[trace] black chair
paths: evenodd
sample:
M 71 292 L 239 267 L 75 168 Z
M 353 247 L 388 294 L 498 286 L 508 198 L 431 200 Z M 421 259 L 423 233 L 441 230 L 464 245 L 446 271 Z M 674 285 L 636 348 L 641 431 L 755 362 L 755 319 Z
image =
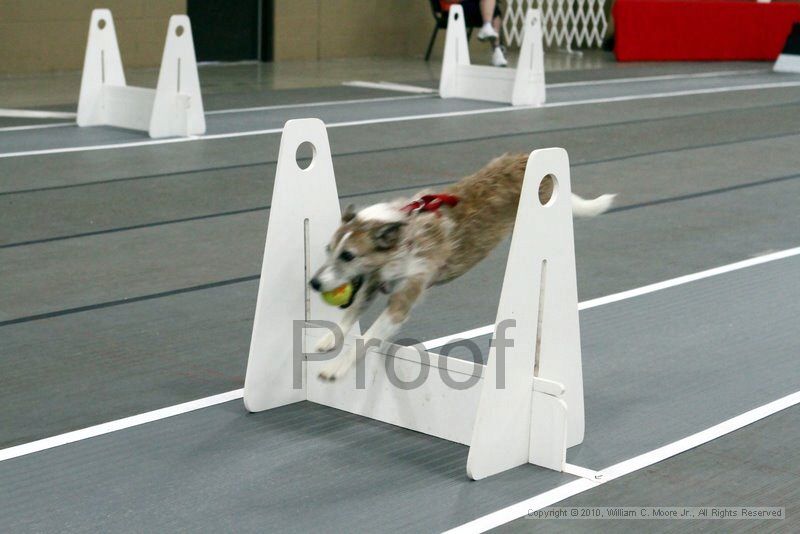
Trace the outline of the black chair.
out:
M 447 28 L 448 18 L 448 12 L 442 9 L 439 0 L 430 0 L 430 3 L 435 21 L 435 25 L 431 36 L 425 57 L 425 61 L 429 61 L 436 38 L 439 30 Z M 467 39 L 470 39 L 473 28 L 481 26 L 471 26 L 467 25 Z

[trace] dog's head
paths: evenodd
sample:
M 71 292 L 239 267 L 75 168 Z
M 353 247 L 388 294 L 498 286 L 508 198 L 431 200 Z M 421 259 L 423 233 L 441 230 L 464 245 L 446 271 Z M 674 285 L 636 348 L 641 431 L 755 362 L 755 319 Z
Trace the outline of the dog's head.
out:
M 356 213 L 353 206 L 349 206 L 342 215 L 342 223 L 336 231 L 326 248 L 326 261 L 317 271 L 309 282 L 314 290 L 322 292 L 330 291 L 348 283 L 353 284 L 353 292 L 348 302 L 340 307 L 346 308 L 351 304 L 364 283 L 371 275 L 375 274 L 393 257 L 402 241 L 405 214 L 391 204 L 375 204 Z

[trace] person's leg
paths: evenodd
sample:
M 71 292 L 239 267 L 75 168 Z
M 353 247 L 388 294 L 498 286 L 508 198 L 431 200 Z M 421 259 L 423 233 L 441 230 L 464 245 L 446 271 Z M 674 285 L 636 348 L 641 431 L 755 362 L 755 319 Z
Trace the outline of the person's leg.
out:
M 493 51 L 491 61 L 492 65 L 501 67 L 505 67 L 508 63 L 503 49 L 500 45 L 500 40 L 499 35 L 502 21 L 499 9 L 495 6 L 493 14 L 492 24 L 493 28 L 497 34 L 497 37 L 492 40 Z
M 482 24 L 478 32 L 478 39 L 482 41 L 489 42 L 492 47 L 491 64 L 495 66 L 506 66 L 507 62 L 503 51 L 500 45 L 499 32 L 501 25 L 501 14 L 496 2 L 496 0 L 463 0 L 461 4 L 464 10 L 465 20 L 468 26 L 473 27 Z M 486 5 L 492 8 L 487 19 L 483 14 L 483 11 Z
M 492 23 L 495 16 L 496 0 L 480 0 L 480 8 L 483 21 L 484 24 Z
M 478 39 L 482 41 L 492 41 L 493 43 L 497 41 L 499 36 L 498 32 L 499 26 L 495 27 L 494 20 L 497 8 L 496 5 L 496 0 L 480 0 L 479 4 L 482 21 L 483 24 L 478 33 Z

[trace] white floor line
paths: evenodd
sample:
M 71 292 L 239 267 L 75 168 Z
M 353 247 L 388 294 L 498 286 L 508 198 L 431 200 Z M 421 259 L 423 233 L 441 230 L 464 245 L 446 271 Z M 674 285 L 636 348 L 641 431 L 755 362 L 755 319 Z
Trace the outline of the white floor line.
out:
M 374 82 L 355 80 L 341 83 L 342 85 L 413 93 L 417 93 L 411 96 L 381 97 L 292 104 L 235 108 L 207 111 L 205 115 L 230 114 L 283 109 L 359 104 L 364 103 L 423 98 L 427 95 L 438 93 L 436 89 L 425 87 L 384 81 Z M 765 69 L 749 69 L 698 73 L 663 75 L 623 78 L 618 78 L 547 84 L 549 88 L 602 85 L 683 79 L 718 77 L 772 72 Z M 63 118 L 72 119 L 76 118 L 76 112 L 64 112 L 0 108 L 0 116 L 30 118 Z M 44 125 L 31 125 L 20 127 L 0 128 L 0 131 L 8 131 L 54 127 L 57 125 L 48 124 Z M 58 124 L 58 126 L 75 125 L 70 123 Z
M 6 460 L 89 438 L 135 426 L 242 398 L 243 390 L 239 389 L 173 406 L 89 427 L 79 430 L 0 450 L 0 461 Z M 634 289 L 579 303 L 578 308 L 582 310 L 616 302 L 717 275 L 769 262 L 800 255 L 800 247 L 789 249 L 742 261 Z M 493 333 L 494 324 L 431 340 L 423 343 L 426 350 L 431 350 L 445 345 L 457 339 L 467 339 Z
M 742 428 L 778 412 L 794 406 L 800 404 L 800 390 L 774 401 L 751 410 L 677 441 L 624 461 L 602 470 L 598 474 L 603 483 L 607 482 L 639 470 L 694 448 Z
M 456 534 L 481 533 L 519 518 L 533 512 L 547 507 L 594 488 L 598 487 L 598 484 L 583 478 L 579 478 L 506 508 L 497 511 L 444 532 L 443 534 Z
M 0 108 L 0 117 L 29 118 L 52 118 L 75 119 L 78 115 L 74 112 L 61 112 L 53 111 L 31 110 L 20 109 Z
M 379 82 L 373 82 L 357 80 L 342 82 L 342 85 L 346 86 L 368 88 L 422 94 L 431 94 L 439 92 L 431 88 L 405 84 L 381 81 Z
M 566 463 L 563 472 L 591 481 L 596 484 L 600 484 L 600 480 L 598 477 L 598 472 L 594 470 L 572 464 Z
M 347 127 L 455 117 L 538 109 L 653 99 L 697 95 L 779 88 L 800 86 L 800 81 L 792 81 L 727 87 L 645 94 L 629 95 L 544 104 L 540 107 L 532 106 L 507 106 L 458 111 L 347 121 L 327 124 L 327 128 Z M 114 149 L 141 147 L 156 145 L 254 136 L 272 134 L 281 132 L 283 128 L 268 129 L 178 138 L 158 139 L 100 145 L 82 146 L 0 153 L 0 158 L 20 157 Z
M 249 112 L 274 110 L 281 109 L 304 108 L 318 107 L 338 105 L 355 105 L 359 104 L 392 101 L 399 101 L 416 99 L 429 98 L 427 95 L 411 95 L 407 96 L 380 97 L 372 98 L 341 100 L 293 104 L 289 104 L 266 106 L 260 106 L 244 108 L 236 108 L 206 111 L 204 115 L 231 114 Z
M 253 112 L 298 108 L 308 108 L 329 106 L 336 105 L 346 105 L 392 101 L 399 101 L 426 98 L 430 98 L 430 95 L 411 95 L 407 96 L 382 97 L 359 99 L 340 100 L 306 103 L 250 107 L 244 108 L 236 108 L 206 111 L 205 115 L 231 114 Z M 0 128 L 0 132 L 7 131 L 43 129 L 58 126 L 69 126 L 78 127 L 74 122 L 66 123 L 30 125 L 15 127 Z
M 756 257 L 659 282 L 578 303 L 578 310 L 584 310 L 632 298 L 681 285 L 762 264 L 800 255 L 800 246 Z M 472 339 L 480 336 L 491 335 L 494 330 L 494 323 L 454 334 L 423 342 L 425 350 L 432 350 L 441 347 L 459 339 Z
M 0 450 L 0 462 L 26 455 L 67 444 L 159 420 L 205 408 L 233 400 L 242 398 L 243 389 L 232 391 L 176 405 L 93 426 L 24 444 L 11 447 Z
M 77 125 L 73 122 L 60 122 L 58 123 L 37 124 L 29 125 L 25 125 L 5 127 L 0 127 L 0 132 L 20 131 L 25 130 L 29 130 L 44 129 L 62 127 L 74 127 Z
M 598 472 L 599 483 L 593 483 L 583 478 L 558 487 L 516 504 L 479 518 L 448 531 L 448 534 L 480 533 L 510 522 L 546 507 L 615 479 L 629 474 L 709 442 L 788 408 L 800 404 L 800 390 L 782 398 L 749 411 L 704 430 L 659 448 L 614 465 Z
M 551 103 L 546 103 L 541 107 L 560 107 L 591 104 L 656 99 L 684 96 L 724 93 L 731 92 L 792 87 L 796 87 L 800 86 L 800 81 L 789 81 L 785 82 L 780 82 L 760 84 L 753 84 L 725 87 L 662 92 L 660 93 L 652 93 L 645 95 L 624 95 L 616 97 L 610 97 L 563 102 Z
M 746 69 L 744 70 L 732 70 L 711 72 L 676 74 L 604 79 L 596 80 L 589 80 L 546 84 L 546 88 L 555 88 L 589 86 L 608 85 L 657 81 L 722 77 L 741 75 L 760 74 L 767 74 L 773 72 L 768 69 Z M 436 89 L 426 87 L 382 81 L 376 82 L 356 80 L 343 82 L 342 85 L 349 86 L 391 90 L 418 93 L 438 93 Z
M 736 70 L 683 74 L 659 75 L 638 77 L 620 78 L 614 78 L 602 80 L 591 80 L 550 84 L 546 84 L 546 88 L 555 88 L 579 86 L 588 86 L 656 81 L 705 78 L 722 77 L 740 75 L 759 74 L 767 74 L 773 72 L 768 69 L 748 69 L 746 70 Z

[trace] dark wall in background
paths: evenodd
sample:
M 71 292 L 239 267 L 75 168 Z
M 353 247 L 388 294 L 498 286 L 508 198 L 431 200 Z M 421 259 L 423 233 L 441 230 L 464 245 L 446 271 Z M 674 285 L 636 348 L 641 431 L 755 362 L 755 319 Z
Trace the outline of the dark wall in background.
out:
M 234 61 L 259 59 L 259 37 L 261 38 L 261 60 L 272 60 L 272 0 L 187 0 L 187 12 L 191 20 L 197 57 L 197 61 Z M 262 19 L 262 27 L 270 30 L 259 36 L 259 13 L 267 19 L 268 25 L 263 25 Z M 266 39 L 269 47 L 263 46 Z M 258 10 L 262 3 L 262 11 Z
M 274 61 L 274 23 L 275 15 L 274 0 L 261 0 L 262 6 L 262 33 L 261 61 Z

